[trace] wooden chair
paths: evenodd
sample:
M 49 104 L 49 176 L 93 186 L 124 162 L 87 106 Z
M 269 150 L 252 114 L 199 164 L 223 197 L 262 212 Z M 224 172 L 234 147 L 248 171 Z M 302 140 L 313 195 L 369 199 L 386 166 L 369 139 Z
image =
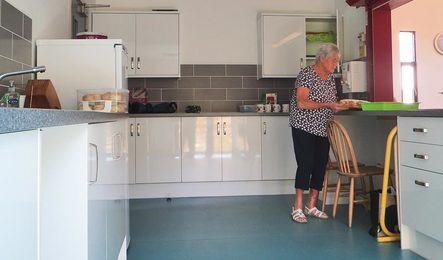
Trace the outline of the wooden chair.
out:
M 370 181 L 371 189 L 374 190 L 372 177 L 378 175 L 383 175 L 383 168 L 375 166 L 362 166 L 358 164 L 352 143 L 348 133 L 342 124 L 332 119 L 327 125 L 328 136 L 333 153 L 337 160 L 338 166 L 337 173 L 338 175 L 332 215 L 335 219 L 338 201 L 341 190 L 342 182 L 342 177 L 349 177 L 349 198 L 348 221 L 348 226 L 352 228 L 353 207 L 355 203 L 361 203 L 369 201 L 369 197 L 366 191 L 365 182 L 362 180 L 362 192 L 356 193 L 355 184 L 355 179 L 364 180 L 364 177 L 370 177 Z M 360 194 L 361 198 L 356 199 Z
M 329 172 L 336 172 L 339 168 L 338 163 L 337 161 L 333 161 L 332 162 L 330 158 L 329 159 L 327 166 L 325 170 L 323 186 L 322 193 L 322 211 L 325 212 L 327 196 L 328 191 L 329 192 L 336 192 L 336 185 L 335 183 L 331 184 L 329 184 Z M 342 197 L 348 197 L 348 195 L 344 193 L 349 192 L 349 187 L 350 183 L 343 183 L 342 181 L 341 186 L 341 192 L 339 196 Z M 356 192 L 361 192 L 365 193 L 366 184 L 365 183 L 364 178 L 361 178 L 361 186 L 362 187 L 357 190 L 356 188 Z M 363 166 L 365 165 L 357 161 L 357 163 L 359 167 Z M 373 186 L 373 184 L 371 181 L 370 185 Z

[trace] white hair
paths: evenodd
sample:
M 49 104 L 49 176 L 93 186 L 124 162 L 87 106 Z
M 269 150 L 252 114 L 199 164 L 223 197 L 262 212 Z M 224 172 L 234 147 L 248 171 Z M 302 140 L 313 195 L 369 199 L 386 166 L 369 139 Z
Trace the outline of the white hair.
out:
M 332 43 L 326 43 L 322 45 L 321 46 L 317 52 L 316 55 L 316 61 L 317 63 L 320 59 L 321 58 L 326 58 L 328 57 L 333 53 L 339 54 L 340 53 L 338 48 L 337 45 L 336 45 Z

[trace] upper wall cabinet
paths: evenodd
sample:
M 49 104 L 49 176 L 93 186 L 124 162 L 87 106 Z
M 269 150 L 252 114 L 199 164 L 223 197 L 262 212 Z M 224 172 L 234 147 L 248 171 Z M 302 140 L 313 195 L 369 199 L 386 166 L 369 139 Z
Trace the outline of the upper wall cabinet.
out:
M 162 12 L 132 13 L 110 12 L 93 12 L 91 16 L 91 31 L 107 34 L 109 38 L 119 38 L 123 40 L 128 50 L 129 71 L 128 72 L 129 77 L 180 77 L 179 62 L 179 13 L 175 12 Z
M 336 43 L 337 27 L 336 16 L 312 15 L 281 14 L 271 13 L 263 13 L 258 15 L 258 78 L 295 78 L 301 69 L 307 65 L 311 65 L 315 59 L 315 54 L 322 43 L 327 42 L 331 42 Z
M 258 18 L 258 52 L 258 76 L 264 78 L 285 78 L 296 77 L 301 68 L 305 65 L 306 48 L 305 31 L 305 19 L 303 16 L 282 14 L 261 14 Z

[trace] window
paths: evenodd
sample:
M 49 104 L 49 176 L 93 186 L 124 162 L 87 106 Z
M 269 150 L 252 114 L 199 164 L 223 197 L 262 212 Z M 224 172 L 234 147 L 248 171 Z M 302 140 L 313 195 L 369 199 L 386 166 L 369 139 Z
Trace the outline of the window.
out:
M 417 102 L 417 93 L 416 64 L 415 41 L 415 32 L 400 32 L 399 39 L 401 71 L 402 103 L 410 103 Z

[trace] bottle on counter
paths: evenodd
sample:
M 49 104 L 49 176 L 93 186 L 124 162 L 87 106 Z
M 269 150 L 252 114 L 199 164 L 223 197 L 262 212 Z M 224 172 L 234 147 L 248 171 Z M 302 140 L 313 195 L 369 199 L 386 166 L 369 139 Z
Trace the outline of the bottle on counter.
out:
M 11 80 L 10 83 L 7 94 L 6 92 L 0 101 L 0 107 L 11 107 L 18 108 L 19 106 L 19 101 L 20 95 L 16 90 L 14 85 L 14 81 Z

